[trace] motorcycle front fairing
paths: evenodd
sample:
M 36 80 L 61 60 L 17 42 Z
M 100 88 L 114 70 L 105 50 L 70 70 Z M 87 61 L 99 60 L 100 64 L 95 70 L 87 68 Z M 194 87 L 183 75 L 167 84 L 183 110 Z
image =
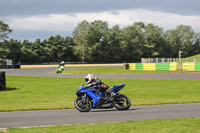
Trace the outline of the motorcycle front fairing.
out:
M 102 94 L 102 92 L 101 92 L 97 95 L 94 93 L 92 89 L 89 89 L 85 87 L 84 87 L 82 84 L 76 93 L 77 96 L 78 94 L 78 96 L 83 93 L 87 95 L 91 98 L 93 99 L 93 108 L 96 106 Z

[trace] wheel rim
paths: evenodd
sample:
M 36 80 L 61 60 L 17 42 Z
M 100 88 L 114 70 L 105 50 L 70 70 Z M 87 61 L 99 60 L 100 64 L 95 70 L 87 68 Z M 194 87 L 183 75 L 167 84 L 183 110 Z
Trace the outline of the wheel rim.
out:
M 125 97 L 121 97 L 123 98 L 123 101 L 119 100 L 121 101 L 117 104 L 123 107 L 126 107 L 128 104 L 128 102 L 126 98 Z
M 88 100 L 84 101 L 86 102 L 82 101 L 82 97 L 81 99 L 80 97 L 76 99 L 75 104 L 76 109 L 82 112 L 86 112 L 90 111 L 92 107 L 92 103 Z
M 85 103 L 84 103 L 80 98 L 77 102 L 78 107 L 82 109 L 87 109 L 91 106 L 90 105 L 87 100 Z
M 118 96 L 117 94 L 114 105 L 116 109 L 121 110 L 126 110 L 130 108 L 131 104 L 131 102 L 128 97 L 122 94 L 119 94 Z

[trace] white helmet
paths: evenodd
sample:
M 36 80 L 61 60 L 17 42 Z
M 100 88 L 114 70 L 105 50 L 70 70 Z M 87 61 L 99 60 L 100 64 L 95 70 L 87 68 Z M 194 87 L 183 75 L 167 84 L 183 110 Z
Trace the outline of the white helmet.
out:
M 85 78 L 86 83 L 88 83 L 92 82 L 93 78 L 94 80 L 93 74 L 87 74 L 87 76 Z
M 61 64 L 64 64 L 66 62 L 62 61 Z

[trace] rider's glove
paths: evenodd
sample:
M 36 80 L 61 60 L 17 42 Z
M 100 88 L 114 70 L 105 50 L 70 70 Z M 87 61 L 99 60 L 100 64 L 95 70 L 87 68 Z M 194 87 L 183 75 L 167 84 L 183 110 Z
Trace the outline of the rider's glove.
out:
M 93 85 L 89 84 L 85 87 L 88 88 L 92 86 Z

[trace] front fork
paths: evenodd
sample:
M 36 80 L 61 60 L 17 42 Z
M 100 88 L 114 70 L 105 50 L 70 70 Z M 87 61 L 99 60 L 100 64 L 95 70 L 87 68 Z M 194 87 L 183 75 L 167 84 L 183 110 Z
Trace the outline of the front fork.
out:
M 86 102 L 87 97 L 85 93 L 82 97 L 82 102 L 85 103 L 86 103 Z

